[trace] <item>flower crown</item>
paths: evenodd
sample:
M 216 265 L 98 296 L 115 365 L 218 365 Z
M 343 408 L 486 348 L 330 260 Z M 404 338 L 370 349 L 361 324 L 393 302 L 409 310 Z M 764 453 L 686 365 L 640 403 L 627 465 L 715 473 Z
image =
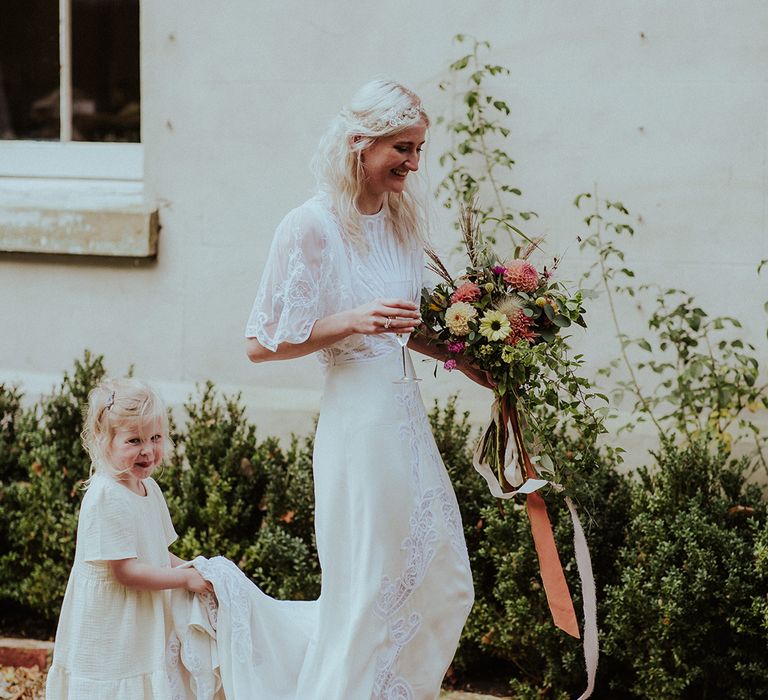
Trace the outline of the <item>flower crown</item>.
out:
M 381 131 L 387 127 L 396 128 L 413 121 L 422 114 L 422 107 L 421 103 L 417 103 L 403 110 L 397 108 L 393 108 L 384 113 L 384 115 L 376 119 L 359 119 L 360 123 L 366 128 L 375 131 Z

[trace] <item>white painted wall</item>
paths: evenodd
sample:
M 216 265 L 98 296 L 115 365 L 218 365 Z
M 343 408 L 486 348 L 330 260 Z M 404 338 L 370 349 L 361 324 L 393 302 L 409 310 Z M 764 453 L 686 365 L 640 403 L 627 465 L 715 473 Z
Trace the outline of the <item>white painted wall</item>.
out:
M 325 124 L 356 87 L 374 75 L 392 76 L 419 91 L 433 117 L 450 112 L 449 99 L 436 88 L 461 50 L 451 40 L 460 31 L 492 42 L 490 60 L 510 67 L 513 75 L 493 88 L 512 105 L 510 151 L 518 163 L 515 182 L 524 192 L 524 204 L 541 215 L 530 231 L 547 234 L 547 246 L 555 255 L 567 250 L 561 274 L 575 278 L 588 262 L 573 242 L 583 232 L 571 203 L 576 193 L 598 186 L 603 195 L 620 199 L 643 218 L 627 261 L 643 279 L 688 289 L 714 314 L 733 314 L 748 322 L 743 335 L 765 348 L 763 303 L 768 296 L 768 275 L 755 276 L 757 261 L 767 257 L 768 7 L 762 0 L 706 1 L 591 0 L 587 2 L 500 0 L 368 3 L 230 0 L 224 4 L 198 0 L 143 0 L 143 132 L 148 197 L 160 208 L 160 249 L 157 262 L 117 262 L 70 257 L 0 255 L 0 380 L 17 380 L 32 394 L 47 390 L 85 347 L 104 354 L 113 373 L 135 364 L 137 374 L 159 383 L 170 402 L 179 404 L 198 382 L 209 378 L 228 390 L 242 390 L 262 435 L 309 431 L 323 381 L 313 358 L 254 366 L 244 356 L 242 333 L 274 228 L 285 212 L 313 193 L 308 161 Z M 618 354 L 604 302 L 590 304 L 591 332 L 574 340 L 597 368 Z M 441 374 L 437 380 L 423 367 L 425 397 L 444 396 L 459 389 L 478 423 L 486 419 L 486 395 L 458 377 Z M 439 126 L 432 131 L 424 170 L 434 186 L 441 178 L 437 158 L 447 141 Z M 454 235 L 442 213 L 440 242 Z M 625 330 L 634 335 L 643 329 L 634 318 Z

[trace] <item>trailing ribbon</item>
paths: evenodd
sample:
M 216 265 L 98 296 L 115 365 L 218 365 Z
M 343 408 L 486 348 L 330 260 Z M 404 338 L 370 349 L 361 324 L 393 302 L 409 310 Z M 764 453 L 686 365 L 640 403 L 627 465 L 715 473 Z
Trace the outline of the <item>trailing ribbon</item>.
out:
M 531 530 L 539 561 L 541 575 L 551 614 L 556 626 L 575 638 L 580 638 L 578 624 L 569 589 L 562 569 L 544 499 L 536 492 L 549 482 L 557 491 L 563 491 L 563 486 L 539 478 L 526 450 L 516 408 L 511 399 L 497 398 L 492 409 L 491 421 L 473 456 L 473 465 L 486 481 L 493 496 L 502 499 L 508 499 L 518 494 L 525 494 Z M 583 645 L 587 677 L 587 688 L 578 700 L 586 700 L 593 693 L 599 653 L 596 613 L 596 593 L 591 561 L 584 533 L 575 507 L 569 496 L 564 499 L 570 513 L 574 530 L 574 548 L 583 597 L 584 631 Z M 487 462 L 495 461 L 496 473 Z M 528 479 L 522 480 L 523 466 Z

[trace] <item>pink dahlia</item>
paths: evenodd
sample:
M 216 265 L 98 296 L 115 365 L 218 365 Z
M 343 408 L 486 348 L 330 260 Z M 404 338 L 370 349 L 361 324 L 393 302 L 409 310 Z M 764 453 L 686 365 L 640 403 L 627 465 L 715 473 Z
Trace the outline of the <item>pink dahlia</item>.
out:
M 459 341 L 450 343 L 452 342 L 447 343 L 447 349 L 450 353 L 457 354 L 463 351 L 465 347 L 465 343 L 462 341 Z
M 505 281 L 517 290 L 525 292 L 534 292 L 539 286 L 539 276 L 537 270 L 531 263 L 526 260 L 520 259 L 515 259 L 506 263 L 506 270 L 504 274 Z
M 533 341 L 536 335 L 532 328 L 533 324 L 533 320 L 525 315 L 522 310 L 510 318 L 511 331 L 504 341 L 506 343 L 513 346 L 522 340 L 529 341 Z
M 444 361 L 444 369 L 450 372 L 451 371 L 457 368 L 458 365 L 456 360 L 452 359 L 451 359 Z
M 467 282 L 460 285 L 454 292 L 451 297 L 451 303 L 462 302 L 467 302 L 472 303 L 480 299 L 482 292 L 479 286 L 471 282 Z

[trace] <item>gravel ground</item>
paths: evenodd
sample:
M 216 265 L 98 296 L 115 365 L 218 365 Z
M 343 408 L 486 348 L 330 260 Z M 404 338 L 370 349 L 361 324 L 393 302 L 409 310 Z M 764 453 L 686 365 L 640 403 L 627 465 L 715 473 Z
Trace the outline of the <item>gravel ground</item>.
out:
M 44 694 L 45 674 L 36 667 L 30 668 L 19 668 L 0 666 L 0 700 L 44 700 Z

